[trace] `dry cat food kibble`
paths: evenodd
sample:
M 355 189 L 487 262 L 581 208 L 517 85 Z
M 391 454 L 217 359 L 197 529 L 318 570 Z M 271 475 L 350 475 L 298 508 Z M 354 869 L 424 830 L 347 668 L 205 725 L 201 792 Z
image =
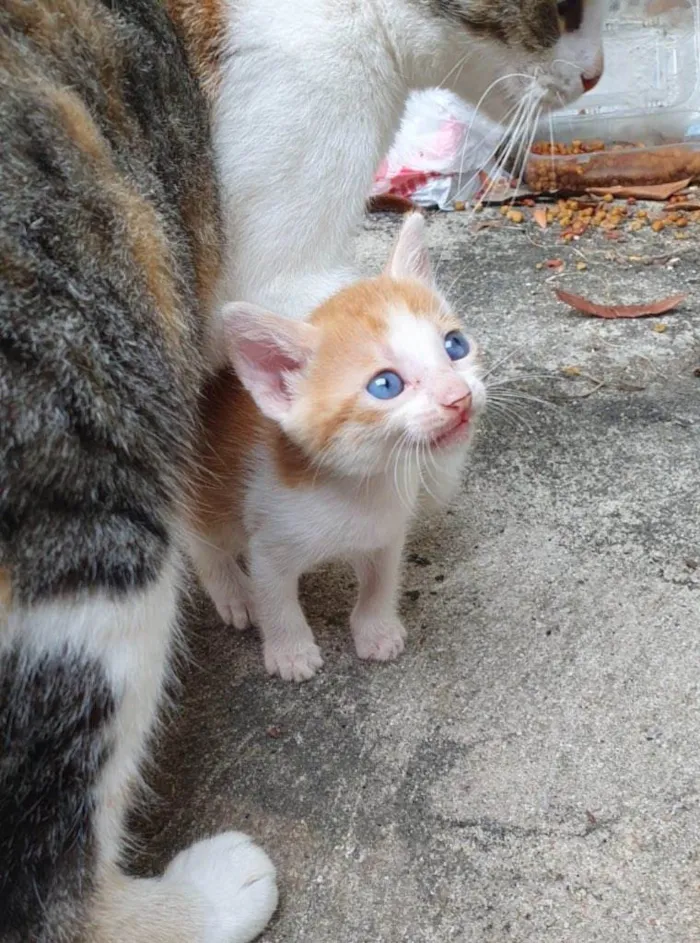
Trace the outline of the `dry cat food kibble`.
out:
M 548 205 L 541 205 L 534 210 L 530 218 L 542 229 L 557 226 L 564 241 L 571 242 L 581 237 L 590 229 L 600 229 L 612 239 L 617 238 L 623 232 L 634 233 L 648 228 L 657 233 L 666 230 L 675 231 L 676 238 L 682 239 L 687 237 L 686 229 L 689 225 L 700 223 L 700 204 L 691 202 L 682 196 L 673 197 L 659 209 L 650 210 L 639 206 L 636 199 L 630 198 L 624 201 L 614 200 L 610 193 L 598 199 L 561 199 Z M 523 222 L 523 214 L 503 205 L 500 212 L 508 221 L 518 223 Z
M 658 185 L 688 178 L 692 180 L 700 177 L 700 152 L 693 145 L 681 144 L 650 148 L 637 144 L 622 144 L 606 145 L 601 141 L 574 141 L 567 144 L 556 142 L 536 142 L 525 170 L 525 182 L 533 192 L 573 191 L 578 192 L 591 188 L 602 188 L 618 186 Z

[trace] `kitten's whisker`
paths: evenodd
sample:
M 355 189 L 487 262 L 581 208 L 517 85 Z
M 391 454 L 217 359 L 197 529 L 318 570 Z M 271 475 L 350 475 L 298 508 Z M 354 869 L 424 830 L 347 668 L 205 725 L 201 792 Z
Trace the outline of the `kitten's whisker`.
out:
M 523 416 L 515 410 L 505 404 L 495 402 L 490 405 L 490 412 L 496 415 L 516 429 L 523 429 L 532 433 L 532 429 Z
M 425 478 L 424 479 L 422 464 L 423 450 L 427 447 L 423 441 L 418 444 L 419 451 L 418 456 L 418 470 L 421 484 L 428 495 L 432 498 L 435 503 L 438 503 L 438 499 L 431 490 Z
M 533 395 L 514 390 L 499 390 L 489 397 L 489 402 L 510 402 L 519 400 L 527 402 L 534 402 L 555 409 L 557 404 Z
M 490 367 L 486 372 L 482 374 L 482 380 L 484 380 L 492 374 L 497 368 L 510 359 L 521 350 L 524 344 L 520 344 Z
M 393 478 L 396 493 L 402 505 L 407 512 L 412 512 L 410 501 L 408 499 L 408 490 L 405 498 L 402 492 L 399 479 L 399 462 L 401 461 L 404 467 L 405 473 L 405 461 L 403 461 L 403 452 L 408 439 L 408 432 L 404 431 L 398 441 L 399 448 L 395 456 Z
M 515 376 L 503 378 L 489 382 L 484 384 L 487 390 L 498 388 L 500 386 L 510 385 L 523 380 L 536 379 L 547 379 L 558 380 L 562 378 L 560 374 L 544 373 L 533 373 L 531 374 L 519 374 Z

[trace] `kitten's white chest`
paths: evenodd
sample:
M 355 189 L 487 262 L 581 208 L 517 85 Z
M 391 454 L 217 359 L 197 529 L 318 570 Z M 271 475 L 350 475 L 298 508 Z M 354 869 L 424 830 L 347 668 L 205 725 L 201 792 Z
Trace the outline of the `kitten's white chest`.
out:
M 305 568 L 327 560 L 351 557 L 355 554 L 369 552 L 402 540 L 418 499 L 418 482 L 409 477 L 401 482 L 399 491 L 394 483 L 383 479 L 345 485 L 341 483 L 320 484 L 312 488 L 276 488 L 269 491 L 265 485 L 266 476 L 261 476 L 251 489 L 247 511 L 247 528 L 250 533 L 264 531 L 274 535 L 275 542 L 297 555 Z

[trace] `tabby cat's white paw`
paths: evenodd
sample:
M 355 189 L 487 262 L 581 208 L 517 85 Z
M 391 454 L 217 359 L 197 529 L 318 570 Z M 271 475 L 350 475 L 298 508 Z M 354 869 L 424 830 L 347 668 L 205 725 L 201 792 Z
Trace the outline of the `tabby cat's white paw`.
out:
M 260 934 L 269 921 L 276 908 L 278 900 L 275 868 L 267 855 L 244 834 L 236 832 L 225 832 L 213 838 L 198 842 L 176 856 L 164 873 L 162 880 L 182 888 L 182 893 L 188 896 L 196 895 L 201 901 L 206 928 L 200 943 L 248 943 Z

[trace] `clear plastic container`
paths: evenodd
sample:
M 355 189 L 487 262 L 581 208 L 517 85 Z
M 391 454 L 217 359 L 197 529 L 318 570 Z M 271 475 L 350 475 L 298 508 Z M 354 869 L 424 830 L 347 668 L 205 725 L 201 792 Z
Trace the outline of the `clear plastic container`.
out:
M 544 121 L 537 133 L 540 142 L 554 142 L 556 146 L 582 142 L 582 148 L 597 140 L 606 150 L 573 155 L 531 154 L 526 171 L 526 181 L 533 191 L 663 183 L 686 178 L 700 179 L 700 0 L 613 0 L 605 30 L 605 73 L 599 85 L 570 108 Z

